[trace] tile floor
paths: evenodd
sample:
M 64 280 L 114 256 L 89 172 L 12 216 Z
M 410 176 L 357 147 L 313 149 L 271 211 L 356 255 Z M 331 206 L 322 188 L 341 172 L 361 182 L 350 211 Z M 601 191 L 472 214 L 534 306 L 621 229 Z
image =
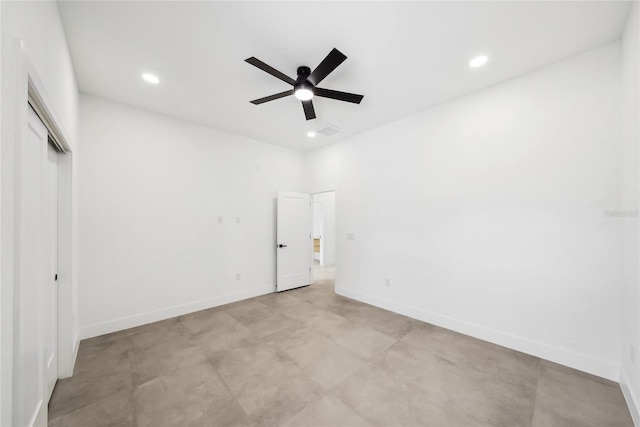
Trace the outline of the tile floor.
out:
M 49 427 L 141 426 L 517 426 L 633 426 L 618 384 L 335 295 L 331 269 L 319 269 L 314 285 L 280 294 L 272 294 L 82 341 L 73 378 L 58 381 L 49 406 Z

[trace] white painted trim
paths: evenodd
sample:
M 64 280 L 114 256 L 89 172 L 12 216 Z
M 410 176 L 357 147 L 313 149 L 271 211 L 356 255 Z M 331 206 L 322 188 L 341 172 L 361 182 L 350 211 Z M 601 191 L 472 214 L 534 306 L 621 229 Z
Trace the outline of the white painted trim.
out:
M 58 154 L 58 272 L 58 324 L 59 324 L 57 349 L 58 353 L 58 378 L 72 377 L 76 354 L 76 344 L 73 339 L 77 336 L 76 326 L 74 320 L 76 311 L 73 307 L 72 262 L 72 232 L 73 226 L 72 215 L 72 175 L 73 153 L 69 151 L 65 154 Z
M 6 293 L 0 290 L 0 377 L 0 385 L 4 384 L 5 372 L 4 365 L 6 358 L 3 354 L 5 335 L 5 320 L 2 314 L 5 303 L 3 299 Z M 3 283 L 3 267 L 4 263 L 3 254 L 4 249 L 3 228 L 0 224 L 0 253 L 0 288 L 4 288 Z M 4 385 L 0 387 L 0 425 L 5 425 L 4 405 L 5 396 L 11 394 L 6 390 Z M 1 172 L 2 166 L 0 163 L 0 202 L 2 202 L 2 191 L 4 180 Z M 0 65 L 0 100 L 2 99 L 2 68 Z M 3 47 L 1 30 L 0 32 L 0 64 L 3 60 L 1 51 Z M 2 102 L 0 102 L 0 131 L 2 128 L 2 122 L 3 118 L 2 111 Z M 2 143 L 0 143 L 0 160 L 2 157 Z M 0 219 L 4 213 L 0 206 Z M 0 24 L 1 22 L 2 8 L 0 5 Z M 3 138 L 0 134 L 0 142 Z
M 3 383 L 5 375 L 3 365 L 5 358 L 3 358 L 3 349 L 5 346 L 3 342 L 6 338 L 4 338 L 4 321 L 2 316 L 4 303 L 3 300 L 5 293 L 0 290 L 0 338 L 0 365 L 0 383 Z M 4 425 L 4 404 L 1 403 L 5 400 L 5 396 L 9 393 L 3 388 L 5 387 L 0 385 L 0 425 Z M 0 243 L 0 287 L 2 287 L 3 267 L 3 244 Z M 2 187 L 4 180 L 1 172 L 2 166 L 0 163 L 0 206 L 2 200 Z M 2 47 L 3 47 L 1 30 L 0 32 L 0 64 L 2 63 Z M 0 100 L 2 99 L 2 68 L 0 65 Z M 2 113 L 2 102 L 0 102 L 0 131 L 2 128 L 2 122 L 3 118 Z M 3 241 L 3 228 L 0 224 L 0 242 Z M 2 157 L 2 144 L 0 143 L 0 160 Z M 2 22 L 1 15 L 2 8 L 0 5 L 0 23 Z M 0 207 L 0 218 L 2 218 L 2 208 Z M 0 134 L 0 141 L 4 138 Z
M 402 304 L 336 285 L 336 293 L 340 295 L 401 314 L 415 319 L 509 348 L 601 377 L 617 382 L 620 374 L 620 367 L 615 364 L 571 351 L 543 343 L 464 321 Z
M 262 287 L 254 288 L 244 291 L 222 295 L 214 298 L 182 304 L 144 313 L 112 320 L 105 322 L 84 326 L 80 328 L 80 335 L 81 339 L 85 339 L 151 323 L 202 310 L 266 294 L 275 292 L 275 286 Z
M 620 379 L 619 383 L 624 397 L 628 407 L 634 423 L 635 427 L 640 427 L 640 412 L 638 407 L 636 404 L 638 401 L 636 397 L 631 390 L 627 385 L 629 381 L 628 380 L 623 370 L 621 370 L 620 375 Z
M 337 274 L 339 258 L 338 255 L 339 249 L 338 240 L 337 203 L 337 191 L 334 187 L 333 189 L 327 189 L 313 192 L 309 193 L 311 198 L 312 206 L 314 202 L 314 196 L 320 194 L 334 192 L 334 223 L 335 227 L 334 234 L 335 234 L 334 239 L 334 283 L 338 283 L 337 280 Z M 312 207 L 311 212 L 311 231 L 313 234 L 313 229 L 314 219 L 313 214 L 314 210 Z M 310 277 L 311 283 L 315 283 L 314 269 L 312 268 Z M 324 245 L 321 241 L 321 251 L 324 251 Z M 319 261 L 320 261 L 320 265 L 323 265 L 323 261 L 322 257 Z M 313 259 L 312 261 L 312 267 L 314 264 Z M 313 250 L 312 255 L 313 257 Z
M 2 119 L 2 125 L 0 137 L 0 235 L 1 239 L 0 260 L 0 324 L 1 328 L 0 341 L 0 394 L 2 398 L 0 402 L 0 425 L 8 426 L 13 424 L 13 395 L 14 327 L 14 298 L 15 264 L 14 254 L 15 242 L 15 161 L 15 136 L 18 131 L 16 124 L 18 112 L 15 103 L 19 89 L 17 83 L 20 72 L 20 64 L 19 57 L 21 48 L 20 44 L 3 35 L 0 51 L 2 97 L 0 98 Z
M 47 129 L 49 134 L 50 143 L 52 143 L 57 152 L 66 153 L 71 150 L 68 143 L 65 139 L 64 134 L 61 132 L 55 121 L 50 114 L 50 110 L 46 105 L 42 104 L 42 95 L 36 85 L 34 85 L 30 80 L 28 96 L 28 102 L 36 113 Z

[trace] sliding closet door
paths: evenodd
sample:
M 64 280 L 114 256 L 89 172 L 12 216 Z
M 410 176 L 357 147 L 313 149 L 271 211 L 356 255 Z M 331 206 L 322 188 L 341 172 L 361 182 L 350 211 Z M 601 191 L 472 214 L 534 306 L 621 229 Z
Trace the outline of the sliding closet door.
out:
M 16 278 L 17 284 L 15 297 L 17 310 L 14 363 L 15 367 L 14 396 L 16 425 L 37 426 L 47 426 L 47 405 L 51 389 L 48 369 L 54 366 L 57 374 L 57 362 L 51 342 L 53 333 L 57 341 L 57 313 L 54 318 L 50 310 L 57 304 L 53 266 L 58 257 L 52 251 L 58 247 L 52 241 L 57 238 L 57 219 L 52 220 L 50 212 L 57 211 L 57 184 L 52 183 L 53 165 L 49 154 L 48 131 L 32 108 L 28 107 L 26 133 L 19 147 L 17 169 L 17 205 L 16 214 L 17 232 L 16 251 L 17 271 Z

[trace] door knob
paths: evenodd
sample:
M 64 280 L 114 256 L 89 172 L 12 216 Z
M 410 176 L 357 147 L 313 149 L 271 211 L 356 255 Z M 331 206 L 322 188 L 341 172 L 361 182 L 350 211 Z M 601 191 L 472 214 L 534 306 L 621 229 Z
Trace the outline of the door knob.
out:
M 287 246 L 288 245 L 282 244 L 278 244 L 278 248 L 286 248 Z

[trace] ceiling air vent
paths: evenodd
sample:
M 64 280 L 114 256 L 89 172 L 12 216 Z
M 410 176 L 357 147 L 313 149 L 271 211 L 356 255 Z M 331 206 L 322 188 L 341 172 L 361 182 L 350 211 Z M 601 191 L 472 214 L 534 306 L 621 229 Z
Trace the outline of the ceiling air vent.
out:
M 329 124 L 328 125 L 321 129 L 316 132 L 327 136 L 331 136 L 339 132 L 340 130 L 339 128 L 333 125 Z

